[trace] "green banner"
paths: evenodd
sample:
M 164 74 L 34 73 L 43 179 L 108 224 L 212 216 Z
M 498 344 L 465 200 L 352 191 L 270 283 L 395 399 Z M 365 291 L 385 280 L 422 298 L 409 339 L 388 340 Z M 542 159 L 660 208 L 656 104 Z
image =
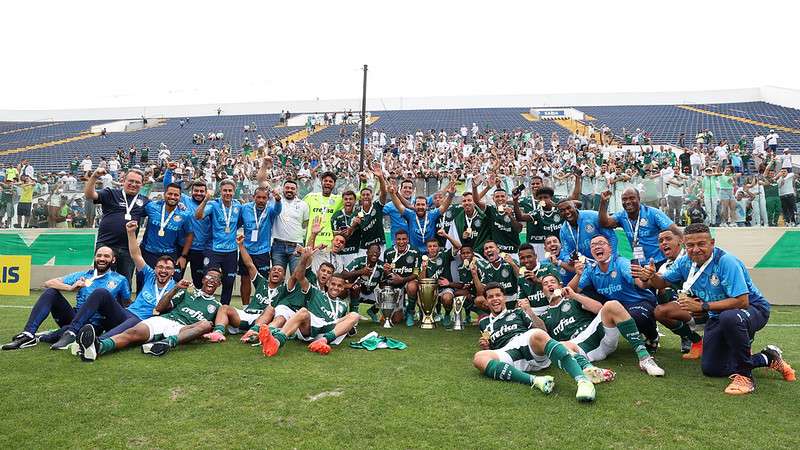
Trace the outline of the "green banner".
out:
M 96 236 L 96 230 L 30 229 L 32 230 L 9 230 L 0 232 L 0 254 L 7 255 L 31 255 L 32 266 L 72 266 L 91 265 L 93 260 L 94 248 Z

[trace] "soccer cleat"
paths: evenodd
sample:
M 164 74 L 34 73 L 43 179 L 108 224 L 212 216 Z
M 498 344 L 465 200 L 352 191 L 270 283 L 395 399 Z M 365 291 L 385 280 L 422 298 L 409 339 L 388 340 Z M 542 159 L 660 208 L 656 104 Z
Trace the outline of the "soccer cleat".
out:
M 729 377 L 731 379 L 731 383 L 725 388 L 724 393 L 731 395 L 743 395 L 751 393 L 755 390 L 755 385 L 752 379 L 742 375 L 734 374 Z
M 682 354 L 686 354 L 690 352 L 693 343 L 692 343 L 690 339 L 685 337 L 681 337 L 681 345 L 680 349 Z
M 452 319 L 450 314 L 446 313 L 442 316 L 442 318 L 441 323 L 444 328 L 451 328 L 452 324 Z
M 242 343 L 246 343 L 255 344 L 259 342 L 258 339 L 258 333 L 253 330 L 248 330 L 242 337 L 241 339 L 240 339 Z
M 554 387 L 554 378 L 551 376 L 534 376 L 533 384 L 530 386 L 539 390 L 545 394 L 550 394 Z
M 314 341 L 308 345 L 308 349 L 312 352 L 318 353 L 321 355 L 326 355 L 331 352 L 331 347 L 323 337 Z
M 226 338 L 224 334 L 218 331 L 213 331 L 215 332 L 208 333 L 203 335 L 203 337 L 213 343 L 215 343 L 222 342 L 226 340 Z
M 768 357 L 769 364 L 769 368 L 780 373 L 785 381 L 794 382 L 796 379 L 795 371 L 782 357 L 782 350 L 775 345 L 769 345 L 760 352 Z
M 38 338 L 27 332 L 22 332 L 12 338 L 12 341 L 0 347 L 3 350 L 14 350 L 26 348 L 34 346 L 38 343 Z
M 167 341 L 162 340 L 150 343 L 143 344 L 141 348 L 142 353 L 151 355 L 156 356 L 162 356 L 166 354 L 172 348 Z
M 367 310 L 367 313 L 369 317 L 372 321 L 374 323 L 380 323 L 380 319 L 378 315 L 376 309 L 375 311 L 372 307 Z
M 275 356 L 278 352 L 280 345 L 276 338 L 273 336 L 269 327 L 263 327 L 259 330 L 258 337 L 259 341 L 261 345 L 263 354 L 268 357 Z
M 653 376 L 660 377 L 665 375 L 665 371 L 657 365 L 654 358 L 652 356 L 639 361 L 639 365 L 640 369 L 648 374 L 648 375 Z
M 700 359 L 702 355 L 703 347 L 703 342 L 702 340 L 692 344 L 688 353 L 682 355 L 682 359 L 687 360 L 693 360 Z
M 646 339 L 644 340 L 644 344 L 646 349 L 651 355 L 655 354 L 659 347 L 660 338 L 657 336 L 653 339 Z
M 414 325 L 414 319 L 413 314 L 406 313 L 405 318 L 405 323 L 407 327 L 413 327 Z
M 593 384 L 599 384 L 605 382 L 609 382 L 614 380 L 616 375 L 615 372 L 609 369 L 601 368 L 593 366 L 583 368 L 583 372 L 589 379 Z
M 79 331 L 77 341 L 79 348 L 79 355 L 82 361 L 91 362 L 95 360 L 99 354 L 99 343 L 94 326 L 90 324 L 85 324 Z
M 50 350 L 61 350 L 68 349 L 68 346 L 76 341 L 76 335 L 72 331 L 68 330 L 61 335 L 58 341 L 57 341 L 50 346 Z
M 596 395 L 596 390 L 593 383 L 588 379 L 582 379 L 577 381 L 577 386 L 576 399 L 580 402 L 594 402 Z

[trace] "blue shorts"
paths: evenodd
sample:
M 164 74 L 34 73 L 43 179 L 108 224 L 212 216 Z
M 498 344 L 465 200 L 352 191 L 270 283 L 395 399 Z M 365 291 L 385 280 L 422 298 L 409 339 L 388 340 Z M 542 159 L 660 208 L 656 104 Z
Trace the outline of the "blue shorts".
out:
M 271 267 L 271 256 L 269 251 L 265 253 L 256 255 L 251 254 L 250 256 L 252 260 L 258 271 L 262 276 L 267 277 Z M 238 272 L 240 276 L 248 276 L 249 274 L 240 257 L 239 264 L 239 270 Z

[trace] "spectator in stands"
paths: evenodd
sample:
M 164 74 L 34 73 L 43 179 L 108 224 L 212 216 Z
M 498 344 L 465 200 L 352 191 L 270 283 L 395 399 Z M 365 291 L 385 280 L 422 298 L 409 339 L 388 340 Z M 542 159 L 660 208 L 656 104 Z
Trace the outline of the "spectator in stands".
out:
M 28 159 L 24 159 L 19 163 L 18 169 L 20 176 L 25 175 L 31 179 L 35 179 L 35 172 L 34 167 L 30 164 Z
M 93 163 L 91 158 L 89 154 L 87 154 L 81 162 L 81 170 L 85 176 L 92 172 Z
M 41 197 L 37 199 L 37 203 L 32 208 L 31 222 L 30 226 L 33 228 L 46 228 L 49 226 L 48 221 L 49 215 L 48 208 L 45 199 Z
M 771 152 L 776 152 L 777 150 L 779 136 L 773 129 L 769 129 L 769 133 L 766 137 L 766 141 L 767 149 Z
M 793 226 L 797 225 L 796 214 L 795 177 L 795 174 L 789 169 L 785 168 L 781 168 L 777 181 L 779 189 L 779 194 L 783 217 L 786 226 Z
M 31 208 L 34 190 L 36 183 L 27 175 L 22 175 L 19 183 L 17 183 L 17 187 L 19 194 L 19 202 L 17 206 L 17 228 L 30 228 L 30 224 Z

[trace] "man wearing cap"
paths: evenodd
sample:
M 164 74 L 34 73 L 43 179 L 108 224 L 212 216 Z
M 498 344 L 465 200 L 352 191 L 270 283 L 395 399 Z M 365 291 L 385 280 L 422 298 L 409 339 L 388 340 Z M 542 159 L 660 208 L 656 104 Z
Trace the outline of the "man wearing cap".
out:
M 768 151 L 773 153 L 777 150 L 779 135 L 772 129 L 770 129 L 766 137 L 766 143 Z

